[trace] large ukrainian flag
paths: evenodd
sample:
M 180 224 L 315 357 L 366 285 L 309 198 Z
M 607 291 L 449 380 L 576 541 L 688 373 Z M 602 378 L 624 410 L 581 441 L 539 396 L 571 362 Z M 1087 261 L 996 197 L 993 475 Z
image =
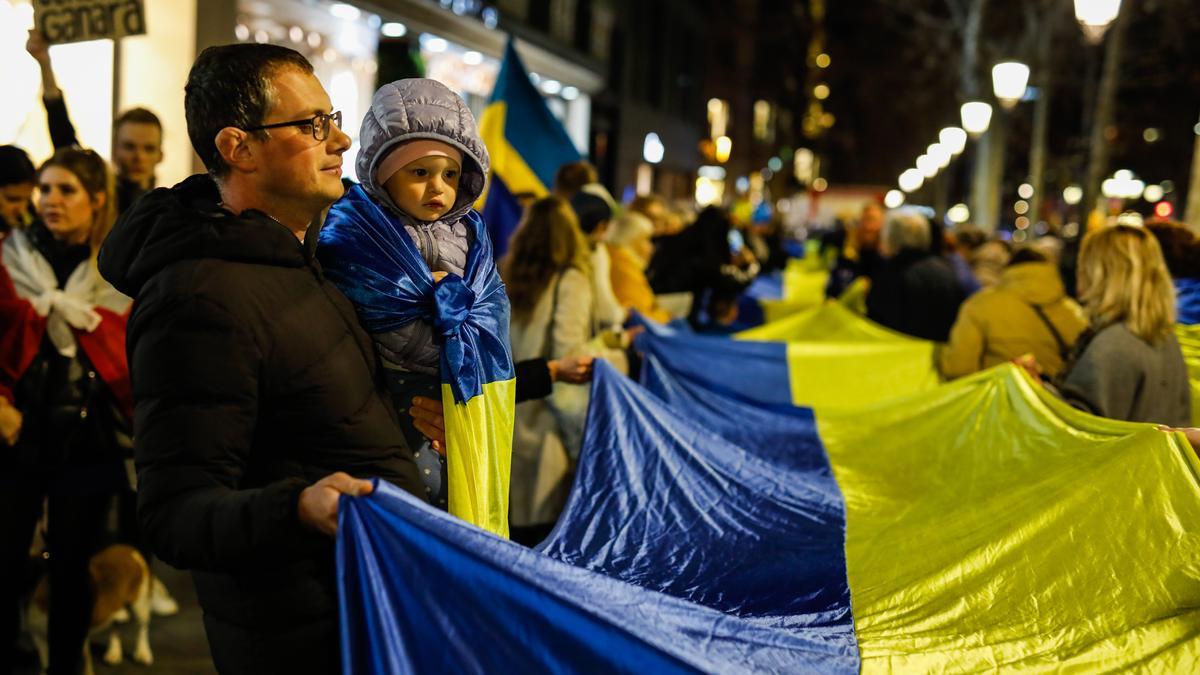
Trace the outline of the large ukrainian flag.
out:
M 1200 653 L 1200 463 L 1184 438 L 1146 425 L 1107 421 L 1071 409 L 1009 365 L 927 391 L 843 413 L 753 402 L 721 390 L 730 377 L 768 383 L 769 371 L 728 359 L 688 375 L 658 367 L 642 388 L 598 362 L 589 421 L 573 494 L 553 534 L 534 551 L 487 536 L 382 485 L 372 496 L 345 500 L 338 545 L 341 584 L 344 672 L 738 672 L 789 673 L 1054 671 L 1059 672 L 1198 672 Z M 464 635 L 489 635 L 484 649 Z
M 522 215 L 514 194 L 531 193 L 540 198 L 548 195 L 559 167 L 581 159 L 581 155 L 532 82 L 510 38 L 490 102 L 479 119 L 480 133 L 491 157 L 491 175 L 486 192 L 480 197 L 481 209 L 491 237 L 496 258 L 502 257 Z
M 790 673 L 1055 671 L 1060 672 L 1199 672 L 1200 653 L 1200 461 L 1182 436 L 1072 410 L 1011 364 L 936 387 L 931 344 L 894 335 L 831 304 L 762 331 L 777 341 L 734 340 L 675 334 L 655 326 L 637 339 L 645 354 L 640 387 L 598 361 L 585 436 L 572 495 L 554 531 L 533 552 L 464 527 L 386 486 L 366 498 L 347 499 L 338 544 L 343 622 L 344 672 L 737 672 Z M 490 635 L 488 650 L 456 636 Z M 813 409 L 794 404 L 801 397 L 817 401 Z

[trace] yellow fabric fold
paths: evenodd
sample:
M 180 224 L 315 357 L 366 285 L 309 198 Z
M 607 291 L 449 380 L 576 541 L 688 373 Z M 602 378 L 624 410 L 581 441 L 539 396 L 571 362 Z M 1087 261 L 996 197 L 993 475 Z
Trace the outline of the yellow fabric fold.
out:
M 452 388 L 447 384 L 442 384 L 442 398 L 446 428 L 449 513 L 502 537 L 508 538 L 508 505 L 515 403 L 515 378 L 484 384 L 482 394 L 456 405 Z
M 792 400 L 796 405 L 826 408 L 853 409 L 936 387 L 939 381 L 934 366 L 934 343 L 899 334 L 854 314 L 840 303 L 828 302 L 819 306 L 738 334 L 736 339 L 786 342 Z
M 479 121 L 480 137 L 487 147 L 490 160 L 492 174 L 499 176 L 512 194 L 531 192 L 540 198 L 549 195 L 548 186 L 544 185 L 520 154 L 510 143 L 504 133 L 508 106 L 503 101 L 489 104 L 482 113 Z M 482 210 L 487 198 L 487 187 L 475 204 L 476 210 Z
M 802 259 L 790 259 L 782 275 L 783 296 L 781 300 L 764 300 L 760 301 L 767 322 L 773 322 L 818 305 L 824 301 L 824 290 L 828 280 L 828 271 L 821 268 L 819 257 L 812 256 Z
M 953 672 L 1022 669 L 1088 672 L 1134 669 L 1149 672 L 1198 672 L 1200 661 L 1200 462 L 1182 435 L 1157 431 L 1153 426 L 1106 420 L 1071 409 L 1010 364 L 961 379 L 930 391 L 849 412 L 818 408 L 818 426 L 847 505 L 846 552 L 854 618 L 864 672 Z

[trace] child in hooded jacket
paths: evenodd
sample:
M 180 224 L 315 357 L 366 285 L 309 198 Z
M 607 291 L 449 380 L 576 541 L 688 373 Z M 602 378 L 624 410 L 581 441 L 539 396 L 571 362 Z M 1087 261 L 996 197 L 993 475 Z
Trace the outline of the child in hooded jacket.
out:
M 360 184 L 333 206 L 318 246 L 318 257 L 330 276 L 354 302 L 353 286 L 361 275 L 345 246 L 339 248 L 327 224 L 350 212 L 360 190 L 380 209 L 370 211 L 372 219 L 386 219 L 385 228 L 401 228 L 413 242 L 437 285 L 449 275 L 465 277 L 469 254 L 478 243 L 468 220 L 473 204 L 483 192 L 489 159 L 472 114 L 462 99 L 438 81 L 427 79 L 405 79 L 382 86 L 376 93 L 362 125 L 356 168 Z M 368 327 L 403 431 L 416 460 L 430 503 L 445 509 L 448 500 L 446 460 L 415 427 L 410 411 L 414 395 L 440 400 L 439 358 L 442 342 L 430 320 L 415 319 L 388 331 L 373 331 Z M 396 285 L 405 285 L 406 279 L 394 279 Z

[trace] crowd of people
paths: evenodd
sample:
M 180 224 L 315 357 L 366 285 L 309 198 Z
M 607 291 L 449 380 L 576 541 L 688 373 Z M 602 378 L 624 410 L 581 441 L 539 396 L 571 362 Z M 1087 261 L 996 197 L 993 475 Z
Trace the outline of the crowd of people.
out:
M 1153 221 L 1145 227 L 1118 224 L 1087 232 L 1074 265 L 1077 299 L 1068 294 L 1064 281 L 1061 239 L 1046 235 L 1022 246 L 987 236 L 968 226 L 954 233 L 938 232 L 920 212 L 901 209 L 885 221 L 881 208 L 867 203 L 836 255 L 826 293 L 832 297 L 849 292 L 856 282 L 866 286 L 866 317 L 898 332 L 939 343 L 937 366 L 946 379 L 958 378 L 1001 363 L 1014 362 L 1028 370 L 1039 382 L 1076 407 L 1102 417 L 1183 427 L 1191 425 L 1191 396 L 1187 369 L 1175 331 L 1177 320 L 1192 324 L 1194 282 L 1200 274 L 1200 238 L 1183 223 Z
M 170 188 L 154 189 L 163 125 L 151 112 L 136 108 L 116 117 L 112 163 L 79 146 L 44 44 L 33 35 L 28 50 L 41 66 L 54 155 L 36 168 L 20 148 L 0 146 L 0 351 L 0 434 L 8 468 L 0 494 L 0 545 L 7 570 L 27 570 L 36 530 L 43 532 L 50 584 L 49 671 L 75 673 L 84 656 L 93 603 L 87 562 L 106 542 L 122 541 L 193 574 L 213 659 L 223 673 L 325 672 L 339 667 L 333 545 L 339 496 L 370 494 L 373 479 L 386 480 L 439 508 L 448 508 L 447 422 L 442 393 L 448 370 L 455 388 L 478 378 L 478 361 L 489 359 L 515 382 L 509 511 L 511 539 L 531 546 L 544 539 L 565 505 L 582 439 L 593 360 L 599 357 L 636 376 L 638 316 L 703 332 L 728 332 L 739 321 L 738 299 L 757 276 L 784 266 L 779 233 L 712 205 L 693 215 L 649 194 L 619 205 L 585 161 L 562 166 L 550 196 L 530 196 L 505 257 L 495 260 L 473 207 L 487 180 L 489 159 L 471 112 L 457 95 L 433 80 L 413 79 L 383 85 L 364 120 L 342 120 L 304 56 L 281 46 L 246 44 L 209 48 L 194 63 L 185 91 L 186 130 L 207 171 Z M 1078 301 L 1069 295 L 1060 270 L 1061 246 L 1050 236 L 1018 248 L 965 227 L 949 235 L 915 211 L 892 213 L 870 202 L 832 250 L 828 296 L 862 292 L 867 317 L 898 332 L 941 343 L 937 364 L 948 379 L 1014 360 L 1069 403 L 1100 416 L 1183 427 L 1191 424 L 1188 374 L 1175 335 L 1176 299 L 1200 295 L 1200 241 L 1181 225 L 1113 226 L 1086 235 L 1078 259 Z M 19 604 L 31 586 L 26 574 L 12 574 L 0 582 L 0 669 L 18 663 Z M 347 190 L 340 168 L 351 142 L 341 125 L 362 124 L 357 185 Z M 467 322 L 502 348 L 482 355 L 459 334 Z M 174 611 L 161 583 L 156 592 L 162 614 Z M 479 290 L 503 285 L 503 296 L 484 300 Z
M 513 540 L 533 545 L 547 533 L 565 502 L 580 445 L 593 359 L 602 357 L 626 372 L 635 365 L 633 311 L 657 321 L 732 322 L 731 303 L 760 268 L 749 249 L 730 250 L 734 219 L 717 208 L 702 213 L 692 228 L 658 196 L 643 196 L 622 208 L 585 161 L 562 167 L 551 196 L 530 199 L 507 256 L 493 262 L 471 208 L 486 183 L 488 158 L 473 117 L 460 98 L 433 80 L 406 80 L 381 87 L 363 124 L 357 167 L 362 184 L 347 191 L 339 169 L 349 141 L 339 116 L 305 58 L 287 48 L 242 44 L 208 50 L 195 61 L 185 92 L 187 132 L 208 172 L 156 191 L 154 169 L 161 160 L 162 123 L 149 111 L 135 108 L 116 117 L 112 164 L 79 145 L 44 43 L 31 34 L 28 52 L 40 64 L 54 156 L 38 167 L 16 146 L 0 147 L 4 263 L 0 270 L 0 433 L 9 450 L 1 519 L 6 569 L 29 570 L 34 545 L 46 551 L 50 617 L 45 665 L 52 672 L 75 672 L 84 660 L 93 604 L 88 559 L 107 544 L 118 540 L 193 573 L 214 660 L 224 672 L 293 672 L 336 667 L 336 605 L 331 556 L 338 496 L 371 492 L 370 477 L 387 480 L 443 509 L 447 507 L 446 429 L 439 372 L 446 368 L 449 307 L 475 273 L 505 286 L 505 297 L 493 317 L 516 383 L 509 520 Z M 411 307 L 395 288 L 388 297 L 406 319 L 375 314 L 356 237 L 369 230 L 396 234 L 412 246 L 411 284 L 430 275 Z M 7 669 L 19 662 L 20 609 L 33 581 L 22 573 L 5 579 L 0 599 L 0 660 Z M 172 611 L 170 594 L 156 581 L 156 596 L 164 614 Z M 482 303 L 466 299 L 462 312 L 479 316 Z

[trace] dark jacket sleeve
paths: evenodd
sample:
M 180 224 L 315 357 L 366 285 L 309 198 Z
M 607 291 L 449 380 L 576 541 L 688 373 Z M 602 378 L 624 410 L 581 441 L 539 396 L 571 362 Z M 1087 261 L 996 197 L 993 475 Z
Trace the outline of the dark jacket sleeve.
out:
M 517 403 L 525 401 L 544 398 L 552 392 L 552 383 L 547 360 L 543 358 L 537 358 L 515 363 L 515 399 Z
M 43 101 L 46 109 L 48 126 L 53 146 L 56 149 L 78 145 L 78 141 L 76 131 L 71 121 L 66 107 L 64 98 L 60 96 L 55 98 L 44 98 Z
M 253 337 L 224 309 L 210 301 L 194 298 L 181 301 L 160 300 L 136 307 L 129 335 L 130 361 L 135 401 L 135 459 L 138 472 L 139 521 L 156 554 L 175 567 L 212 571 L 229 571 L 269 568 L 294 561 L 302 551 L 327 544 L 329 540 L 301 525 L 297 516 L 297 500 L 308 481 L 290 478 L 253 489 L 239 489 L 252 443 L 258 410 L 259 369 L 262 357 Z
M 886 270 L 872 279 L 871 286 L 866 298 L 867 318 L 879 324 L 894 330 L 899 330 L 904 326 L 903 303 L 904 298 L 900 286 L 900 281 L 896 275 L 890 274 L 890 270 Z

